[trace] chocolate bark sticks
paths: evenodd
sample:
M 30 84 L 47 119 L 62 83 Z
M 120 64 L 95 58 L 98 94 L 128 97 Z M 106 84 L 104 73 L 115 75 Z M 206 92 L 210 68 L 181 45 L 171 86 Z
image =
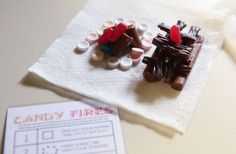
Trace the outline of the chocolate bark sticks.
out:
M 154 38 L 152 42 L 156 47 L 156 49 L 151 57 L 144 57 L 143 61 L 147 66 L 145 69 L 143 74 L 145 79 L 150 82 L 153 82 L 162 80 L 170 84 L 172 88 L 178 90 L 182 90 L 187 80 L 187 78 L 192 69 L 200 51 L 204 40 L 199 34 L 200 28 L 193 26 L 191 26 L 188 33 L 181 32 L 187 26 L 183 21 L 178 21 L 177 24 L 170 27 L 162 23 L 158 25 L 159 29 L 167 33 L 165 36 L 159 34 Z

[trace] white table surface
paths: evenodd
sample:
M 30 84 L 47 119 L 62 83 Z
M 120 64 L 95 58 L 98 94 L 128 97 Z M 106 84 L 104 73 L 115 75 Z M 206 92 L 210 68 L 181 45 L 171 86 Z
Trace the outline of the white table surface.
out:
M 2 138 L 0 141 L 0 149 L 2 149 L 4 129 L 4 124 L 7 108 L 11 106 L 18 106 L 68 100 L 65 98 L 61 97 L 50 91 L 37 88 L 24 86 L 20 83 L 22 79 L 27 72 L 27 70 L 41 55 L 60 34 L 64 28 L 83 6 L 86 0 L 60 0 L 43 0 L 39 1 L 33 0 L 0 0 L 0 93 L 0 134 Z M 155 131 L 140 124 L 134 124 L 123 120 L 121 121 L 126 149 L 128 154 L 198 154 L 202 153 L 227 154 L 236 154 L 236 90 L 236 61 L 231 58 L 227 53 L 222 52 L 217 59 L 206 86 L 201 96 L 197 110 L 187 130 L 183 135 L 177 134 L 170 138 L 162 135 Z

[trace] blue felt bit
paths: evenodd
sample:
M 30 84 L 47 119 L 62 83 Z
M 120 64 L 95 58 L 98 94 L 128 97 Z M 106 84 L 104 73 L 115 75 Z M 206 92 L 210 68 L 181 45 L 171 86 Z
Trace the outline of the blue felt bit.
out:
M 103 44 L 101 48 L 101 51 L 105 54 L 110 56 L 114 55 L 113 51 L 105 44 Z

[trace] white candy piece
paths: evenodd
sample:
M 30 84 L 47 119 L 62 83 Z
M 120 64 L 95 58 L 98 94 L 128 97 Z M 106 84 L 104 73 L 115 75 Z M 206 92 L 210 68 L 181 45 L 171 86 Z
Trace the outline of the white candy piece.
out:
M 152 46 L 152 42 L 151 41 L 147 39 L 144 39 L 141 41 L 142 47 L 145 51 L 148 51 Z
M 153 34 L 150 32 L 145 32 L 142 37 L 144 38 L 142 39 L 152 40 L 153 38 Z
M 92 54 L 91 59 L 96 62 L 101 62 L 104 58 L 104 53 L 102 51 L 98 50 L 97 50 Z
M 133 20 L 128 20 L 126 23 L 127 26 L 134 25 L 136 25 L 136 22 Z
M 120 23 L 123 23 L 124 21 L 124 19 L 122 18 L 117 18 L 115 21 L 115 23 L 116 25 Z
M 102 36 L 104 32 L 104 29 L 101 28 L 97 30 L 97 34 L 100 36 Z
M 90 45 L 88 41 L 81 41 L 80 43 L 79 41 L 77 48 L 79 51 L 83 52 L 87 51 Z
M 93 44 L 97 41 L 99 37 L 97 33 L 89 33 L 87 37 L 87 41 L 91 44 Z
M 103 25 L 105 29 L 110 28 L 115 26 L 115 23 L 113 21 L 109 20 L 108 20 L 106 21 L 105 21 Z
M 110 68 L 114 68 L 118 67 L 119 63 L 120 65 L 120 60 L 116 57 L 111 57 L 109 58 L 108 58 L 107 62 L 107 66 Z
M 142 34 L 148 30 L 148 25 L 144 23 L 140 24 L 138 24 L 137 28 L 140 35 L 144 35 Z
M 143 52 L 143 49 L 134 47 L 132 49 L 133 52 L 136 52 L 140 54 L 143 54 L 144 50 Z
M 121 58 L 120 63 L 120 67 L 125 70 L 127 70 L 131 68 L 132 66 L 132 59 L 127 57 L 123 57 L 125 58 Z

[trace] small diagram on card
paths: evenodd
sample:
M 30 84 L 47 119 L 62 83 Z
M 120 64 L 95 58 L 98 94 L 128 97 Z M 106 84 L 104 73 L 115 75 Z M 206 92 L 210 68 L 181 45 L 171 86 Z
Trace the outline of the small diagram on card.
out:
M 46 145 L 46 146 L 42 148 L 40 154 L 58 154 L 59 151 L 55 145 L 51 146 L 52 145 Z

